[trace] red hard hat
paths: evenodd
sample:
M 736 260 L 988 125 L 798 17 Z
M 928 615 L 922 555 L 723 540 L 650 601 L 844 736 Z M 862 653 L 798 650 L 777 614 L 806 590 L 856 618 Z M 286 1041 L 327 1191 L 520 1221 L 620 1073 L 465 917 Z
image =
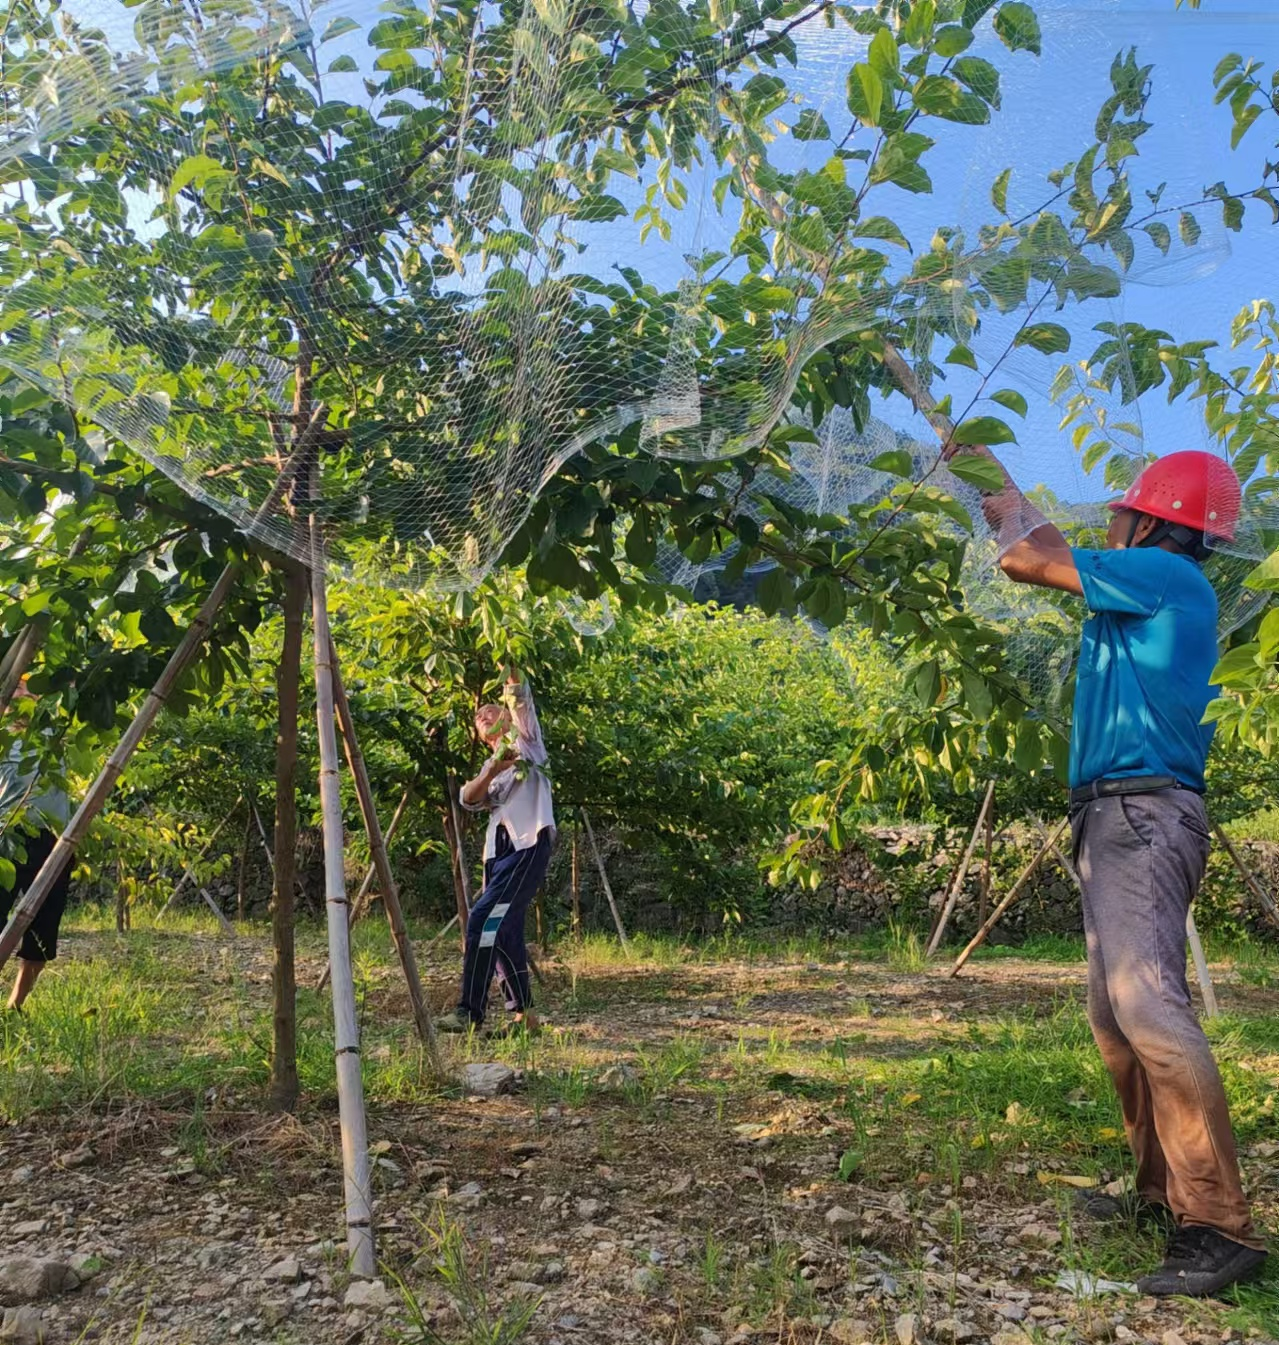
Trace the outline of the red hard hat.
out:
M 1159 459 L 1146 468 L 1119 501 L 1110 503 L 1111 510 L 1131 509 L 1227 540 L 1234 538 L 1241 511 L 1242 494 L 1238 477 L 1229 463 L 1213 454 L 1201 451 L 1182 451 Z

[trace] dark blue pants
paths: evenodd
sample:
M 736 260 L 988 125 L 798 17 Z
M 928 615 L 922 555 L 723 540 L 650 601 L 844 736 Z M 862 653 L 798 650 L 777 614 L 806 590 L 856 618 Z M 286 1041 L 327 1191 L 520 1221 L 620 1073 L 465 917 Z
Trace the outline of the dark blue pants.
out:
M 499 827 L 496 838 L 496 855 L 485 864 L 485 888 L 469 915 L 459 1008 L 476 1023 L 484 1021 L 490 984 L 496 970 L 505 987 L 507 1008 L 520 1013 L 531 1007 L 532 997 L 525 934 L 526 911 L 546 875 L 554 837 L 550 828 L 544 828 L 531 848 L 515 851 L 505 827 Z

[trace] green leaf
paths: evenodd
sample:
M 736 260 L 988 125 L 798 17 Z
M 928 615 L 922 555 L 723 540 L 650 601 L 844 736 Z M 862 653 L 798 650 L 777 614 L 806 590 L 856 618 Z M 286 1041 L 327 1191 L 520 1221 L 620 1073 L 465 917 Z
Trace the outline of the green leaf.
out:
M 220 162 L 204 154 L 197 154 L 189 157 L 181 163 L 170 181 L 170 194 L 175 195 L 189 185 L 193 185 L 198 189 L 202 189 L 211 177 L 218 174 L 229 176 L 228 172 Z
M 11 892 L 16 881 L 16 868 L 13 862 L 6 858 L 0 857 L 0 889 Z
M 878 73 L 865 63 L 857 63 L 850 75 L 850 108 L 865 125 L 878 126 L 883 103 L 884 90 L 882 81 Z M 860 92 L 860 101 L 854 95 Z M 857 88 L 853 88 L 854 78 Z
M 985 446 L 1016 442 L 1016 438 L 1010 427 L 997 417 L 979 416 L 967 419 L 960 423 L 953 432 L 952 438 L 955 444 L 973 446 Z M 967 456 L 968 461 L 976 460 L 989 463 L 990 459 Z M 954 472 L 954 461 L 950 466 Z
M 330 64 L 328 68 L 329 73 L 358 73 L 359 67 L 353 56 L 349 54 L 342 54 L 335 58 Z
M 934 48 L 938 55 L 948 59 L 958 55 L 967 49 L 973 43 L 974 35 L 969 26 L 947 25 L 937 30 L 934 41 Z
M 975 719 L 984 721 L 989 718 L 993 711 L 994 702 L 992 693 L 986 679 L 976 672 L 965 668 L 961 674 L 965 702 Z
M 1070 333 L 1064 326 L 1052 323 L 1037 323 L 1028 325 L 1018 332 L 1014 340 L 1015 346 L 1026 346 L 1045 354 L 1064 353 L 1069 350 L 1071 342 Z
M 1168 255 L 1171 245 L 1171 233 L 1169 227 L 1161 222 L 1153 222 L 1142 227 L 1162 254 Z
M 1258 639 L 1260 647 L 1260 656 L 1263 662 L 1273 663 L 1279 653 L 1279 607 L 1269 611 L 1263 619 L 1258 631 Z
M 1210 683 L 1214 685 L 1248 685 L 1260 671 L 1258 660 L 1260 646 L 1254 642 L 1231 649 L 1219 660 L 1210 677 Z
M 763 611 L 770 616 L 784 610 L 790 610 L 794 605 L 794 588 L 790 576 L 779 566 L 765 573 L 759 582 L 756 591 L 756 599 Z
M 829 125 L 820 112 L 812 109 L 806 109 L 801 114 L 791 132 L 793 139 L 807 141 L 829 139 L 831 134 Z
M 1040 764 L 1042 757 L 1040 743 L 1040 732 L 1039 725 L 1031 719 L 1023 719 L 1018 725 L 1013 755 L 1014 763 L 1019 770 L 1026 774 L 1032 773 Z
M 1262 113 L 1262 106 L 1258 104 L 1250 104 L 1241 110 L 1236 117 L 1231 136 L 1231 149 L 1236 149 L 1250 128 Z
M 891 86 L 898 72 L 900 63 L 897 44 L 889 27 L 885 25 L 879 29 L 869 46 L 868 55 L 869 65 L 882 80 Z
M 890 182 L 912 192 L 925 193 L 932 191 L 931 179 L 918 161 L 922 153 L 934 144 L 932 140 L 916 132 L 894 133 L 888 137 L 872 165 L 869 176 L 871 183 Z
M 985 14 L 994 6 L 995 0 L 964 0 L 962 20 L 966 28 L 973 29 Z
M 176 632 L 176 624 L 166 609 L 160 605 L 149 608 L 141 614 L 139 625 L 141 632 L 149 642 L 160 644 L 169 643 Z
M 910 15 L 902 31 L 902 39 L 908 46 L 916 48 L 922 47 L 927 41 L 933 30 L 936 14 L 936 0 L 917 0 L 911 10 Z
M 1260 591 L 1279 591 L 1279 550 L 1276 550 L 1249 573 L 1244 582 L 1246 587 Z
M 1007 196 L 1012 168 L 1007 168 L 999 174 L 992 186 L 991 193 L 991 199 L 993 207 L 1001 214 L 1007 216 Z
M 1223 57 L 1218 63 L 1214 70 L 1212 78 L 1214 85 L 1218 85 L 1229 75 L 1242 66 L 1242 59 L 1239 54 L 1231 53 Z
M 322 44 L 335 39 L 360 28 L 360 24 L 354 19 L 348 16 L 340 16 L 332 20 L 327 26 L 321 39 Z
M 1002 468 L 996 463 L 987 458 L 960 454 L 956 454 L 947 465 L 950 471 L 956 478 L 981 491 L 991 493 L 1003 490 L 1006 483 Z
M 1042 36 L 1038 18 L 1030 5 L 1017 0 L 1001 5 L 995 17 L 994 27 L 997 34 L 1011 51 L 1027 50 L 1036 55 L 1041 55 Z
M 1028 411 L 1028 404 L 1026 399 L 1022 394 L 1010 389 L 1002 389 L 992 394 L 992 400 L 1019 415 L 1025 417 Z
M 1201 228 L 1193 214 L 1187 211 L 1182 211 L 1179 217 L 1179 233 L 1183 244 L 1189 247 L 1196 246 L 1201 236 Z
M 990 122 L 990 109 L 986 102 L 975 94 L 964 90 L 957 81 L 938 75 L 929 75 L 919 79 L 912 92 L 913 103 L 924 114 L 964 124 L 977 125 Z
M 914 691 L 924 706 L 932 706 L 937 700 L 941 685 L 940 667 L 936 660 L 929 660 L 920 666 L 914 678 Z
M 853 236 L 860 238 L 868 238 L 891 242 L 910 250 L 909 242 L 897 224 L 891 219 L 881 216 L 875 216 L 861 220 L 853 230 Z
M 884 472 L 900 477 L 909 479 L 913 474 L 913 462 L 910 453 L 904 449 L 887 450 L 876 456 L 869 464 L 870 469 Z
M 997 109 L 1000 107 L 1000 77 L 997 68 L 987 60 L 975 57 L 964 57 L 954 62 L 951 68 L 955 77 L 970 88 L 975 94 Z
M 954 344 L 945 358 L 945 363 L 958 365 L 977 371 L 978 367 L 976 358 L 972 351 L 966 346 L 961 344 Z

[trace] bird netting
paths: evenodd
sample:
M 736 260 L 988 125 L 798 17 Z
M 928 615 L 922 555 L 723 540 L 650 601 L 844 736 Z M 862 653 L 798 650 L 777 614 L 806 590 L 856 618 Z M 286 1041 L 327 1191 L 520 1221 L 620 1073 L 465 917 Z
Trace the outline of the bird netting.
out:
M 306 559 L 309 545 L 281 479 L 313 497 L 336 566 L 383 583 L 472 585 L 491 567 L 552 475 L 588 445 L 706 463 L 760 449 L 783 421 L 817 420 L 799 382 L 822 352 L 841 344 L 874 362 L 899 349 L 922 390 L 950 397 L 956 419 L 1024 415 L 1023 445 L 1001 449 L 1020 484 L 1085 506 L 1129 482 L 1152 444 L 1138 410 L 1146 351 L 1130 344 L 1125 308 L 1185 294 L 1231 258 L 1226 231 L 1198 203 L 1220 144 L 1190 101 L 1152 81 L 1148 47 L 1175 69 L 1196 31 L 1170 14 L 1124 17 L 1120 6 L 933 0 L 855 8 L 824 0 L 468 3 L 145 0 L 8 0 L 4 21 L 0 143 L 0 367 L 70 404 L 261 542 Z M 883 434 L 861 394 L 809 443 L 792 446 L 790 476 L 770 483 L 832 512 L 883 489 Z M 896 414 L 917 488 L 965 498 L 904 400 Z M 1150 125 L 1178 147 L 1140 187 L 1129 176 Z M 608 625 L 608 609 L 572 600 L 569 616 L 588 632 Z M 982 576 L 990 545 L 973 500 L 972 574 Z

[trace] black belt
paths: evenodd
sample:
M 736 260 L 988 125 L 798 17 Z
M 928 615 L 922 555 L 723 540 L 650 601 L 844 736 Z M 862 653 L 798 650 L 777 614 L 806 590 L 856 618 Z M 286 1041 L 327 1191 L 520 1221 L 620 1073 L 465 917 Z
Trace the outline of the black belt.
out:
M 1187 790 L 1194 793 L 1199 793 L 1172 776 L 1138 776 L 1134 777 L 1104 778 L 1070 790 L 1070 801 L 1073 806 L 1102 798 L 1134 794 L 1140 794 L 1170 790 Z

